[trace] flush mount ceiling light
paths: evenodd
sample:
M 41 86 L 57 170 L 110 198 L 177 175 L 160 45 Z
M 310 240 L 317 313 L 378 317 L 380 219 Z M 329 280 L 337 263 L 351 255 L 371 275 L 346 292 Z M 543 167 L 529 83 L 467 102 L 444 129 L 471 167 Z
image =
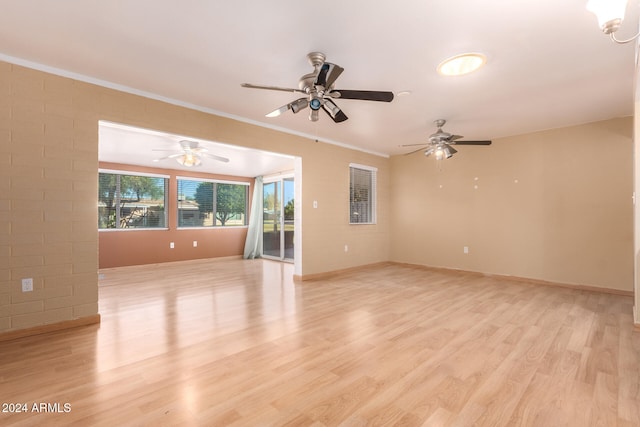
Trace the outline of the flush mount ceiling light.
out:
M 477 70 L 486 63 L 486 56 L 480 53 L 466 53 L 457 55 L 447 59 L 439 64 L 437 68 L 438 72 L 442 75 L 449 76 L 458 76 L 468 74 Z
M 640 33 L 626 40 L 620 40 L 616 38 L 614 33 L 618 30 L 624 18 L 626 8 L 627 4 L 627 0 L 589 0 L 586 5 L 587 10 L 595 14 L 598 20 L 599 25 L 602 31 L 606 34 L 608 34 L 613 41 L 621 44 L 630 42 L 636 39 L 640 34 Z

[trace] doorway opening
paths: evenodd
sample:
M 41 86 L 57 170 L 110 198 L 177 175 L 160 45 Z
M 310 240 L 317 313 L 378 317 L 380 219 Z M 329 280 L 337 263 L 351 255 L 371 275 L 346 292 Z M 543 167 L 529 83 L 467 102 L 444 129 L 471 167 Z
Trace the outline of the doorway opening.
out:
M 282 230 L 287 236 L 277 244 L 286 252 L 275 254 L 275 249 L 268 252 L 272 259 L 288 261 L 294 263 L 294 275 L 301 276 L 302 245 L 301 208 L 302 158 L 294 156 L 187 136 L 167 133 L 157 130 L 145 129 L 118 123 L 99 121 L 99 167 L 105 171 L 124 173 L 128 176 L 159 177 L 167 180 L 164 196 L 165 216 L 161 227 L 138 227 L 134 235 L 122 230 L 102 230 L 99 238 L 101 265 L 113 267 L 237 255 L 225 252 L 238 249 L 241 256 L 245 241 L 248 225 L 229 222 L 205 222 L 214 213 L 201 208 L 211 206 L 220 212 L 219 193 L 207 203 L 199 202 L 195 196 L 178 190 L 178 181 L 195 181 L 227 185 L 242 183 L 250 186 L 257 176 L 268 177 L 267 182 L 280 181 L 279 195 L 287 194 L 286 200 L 279 199 L 278 206 L 288 211 L 279 211 L 278 231 Z M 181 141 L 197 142 L 200 149 L 201 164 L 189 166 L 178 161 L 183 147 Z M 188 214 L 197 215 L 203 215 L 203 222 L 193 217 L 189 224 L 179 222 Z M 120 257 L 109 265 L 109 261 L 101 258 L 116 253 Z M 260 189 L 256 195 L 261 202 L 263 195 Z M 291 208 L 293 203 L 295 199 L 295 220 Z M 228 162 L 218 161 L 218 157 L 228 159 Z M 251 195 L 247 195 L 245 200 L 251 200 Z M 248 214 L 245 204 L 244 215 Z M 206 157 L 207 152 L 214 157 Z M 114 246 L 119 250 L 109 250 Z M 162 252 L 161 247 L 169 249 Z

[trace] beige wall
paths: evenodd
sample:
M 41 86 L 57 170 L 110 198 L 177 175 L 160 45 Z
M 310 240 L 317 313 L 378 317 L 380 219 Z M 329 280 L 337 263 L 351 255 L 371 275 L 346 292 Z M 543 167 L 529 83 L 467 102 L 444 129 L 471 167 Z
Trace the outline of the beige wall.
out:
M 71 81 L 3 63 L 0 64 L 0 331 L 23 328 L 93 315 L 97 312 L 97 294 L 96 279 L 97 257 L 96 203 L 95 203 L 97 160 L 97 117 L 82 107 L 94 103 L 91 95 L 82 93 L 82 84 L 75 90 Z M 30 278 L 34 280 L 34 292 L 21 293 L 20 278 Z
M 125 93 L 0 62 L 0 332 L 21 329 L 95 315 L 98 311 L 97 270 L 98 266 L 97 195 L 98 154 L 98 120 L 105 120 L 167 132 L 247 146 L 302 157 L 302 276 L 389 260 L 389 168 L 388 159 L 287 134 Z M 352 162 L 379 167 L 378 226 L 348 226 L 348 165 Z M 20 279 L 34 277 L 34 292 L 21 293 Z M 312 200 L 318 200 L 318 209 L 312 207 Z M 349 253 L 344 252 L 344 244 L 349 244 Z
M 458 154 L 440 164 L 418 153 L 410 156 L 395 156 L 391 158 L 392 188 L 392 241 L 391 260 L 399 262 L 460 269 L 628 291 L 633 289 L 632 127 L 632 118 L 624 118 L 495 140 L 490 147 L 460 146 Z M 469 254 L 463 254 L 463 246 L 469 246 Z

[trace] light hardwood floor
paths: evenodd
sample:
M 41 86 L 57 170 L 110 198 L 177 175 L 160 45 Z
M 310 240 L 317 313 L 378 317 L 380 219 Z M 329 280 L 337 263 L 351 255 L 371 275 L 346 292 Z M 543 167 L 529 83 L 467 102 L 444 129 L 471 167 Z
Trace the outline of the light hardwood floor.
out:
M 324 279 L 298 283 L 292 282 L 292 265 L 266 261 L 227 260 L 223 261 L 198 261 L 104 270 L 100 286 L 101 324 L 0 343 L 0 401 L 6 403 L 28 403 L 30 413 L 0 413 L 0 425 L 48 425 L 109 426 L 131 425 L 282 426 L 441 426 L 640 426 L 640 333 L 633 328 L 631 297 L 537 285 L 453 272 L 432 271 L 396 265 L 383 265 Z M 70 404 L 70 412 L 32 412 L 33 403 Z

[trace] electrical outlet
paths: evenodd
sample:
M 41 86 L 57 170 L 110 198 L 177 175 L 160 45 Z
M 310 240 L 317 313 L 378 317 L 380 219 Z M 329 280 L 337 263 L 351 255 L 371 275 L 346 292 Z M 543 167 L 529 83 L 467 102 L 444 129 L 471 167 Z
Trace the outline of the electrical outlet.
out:
M 345 244 L 344 247 L 344 252 L 348 252 L 348 245 Z
M 172 250 L 175 246 L 174 242 L 170 242 L 170 247 Z
M 24 278 L 26 279 L 22 279 L 22 292 L 29 292 L 33 291 L 33 279 L 31 278 Z
M 463 248 L 463 252 L 464 254 L 468 254 L 469 252 L 469 248 L 468 246 L 464 246 Z
M 315 199 L 313 202 L 313 208 L 316 209 L 318 208 L 318 203 Z
M 194 240 L 193 242 L 193 246 L 194 248 L 198 246 L 198 242 Z

